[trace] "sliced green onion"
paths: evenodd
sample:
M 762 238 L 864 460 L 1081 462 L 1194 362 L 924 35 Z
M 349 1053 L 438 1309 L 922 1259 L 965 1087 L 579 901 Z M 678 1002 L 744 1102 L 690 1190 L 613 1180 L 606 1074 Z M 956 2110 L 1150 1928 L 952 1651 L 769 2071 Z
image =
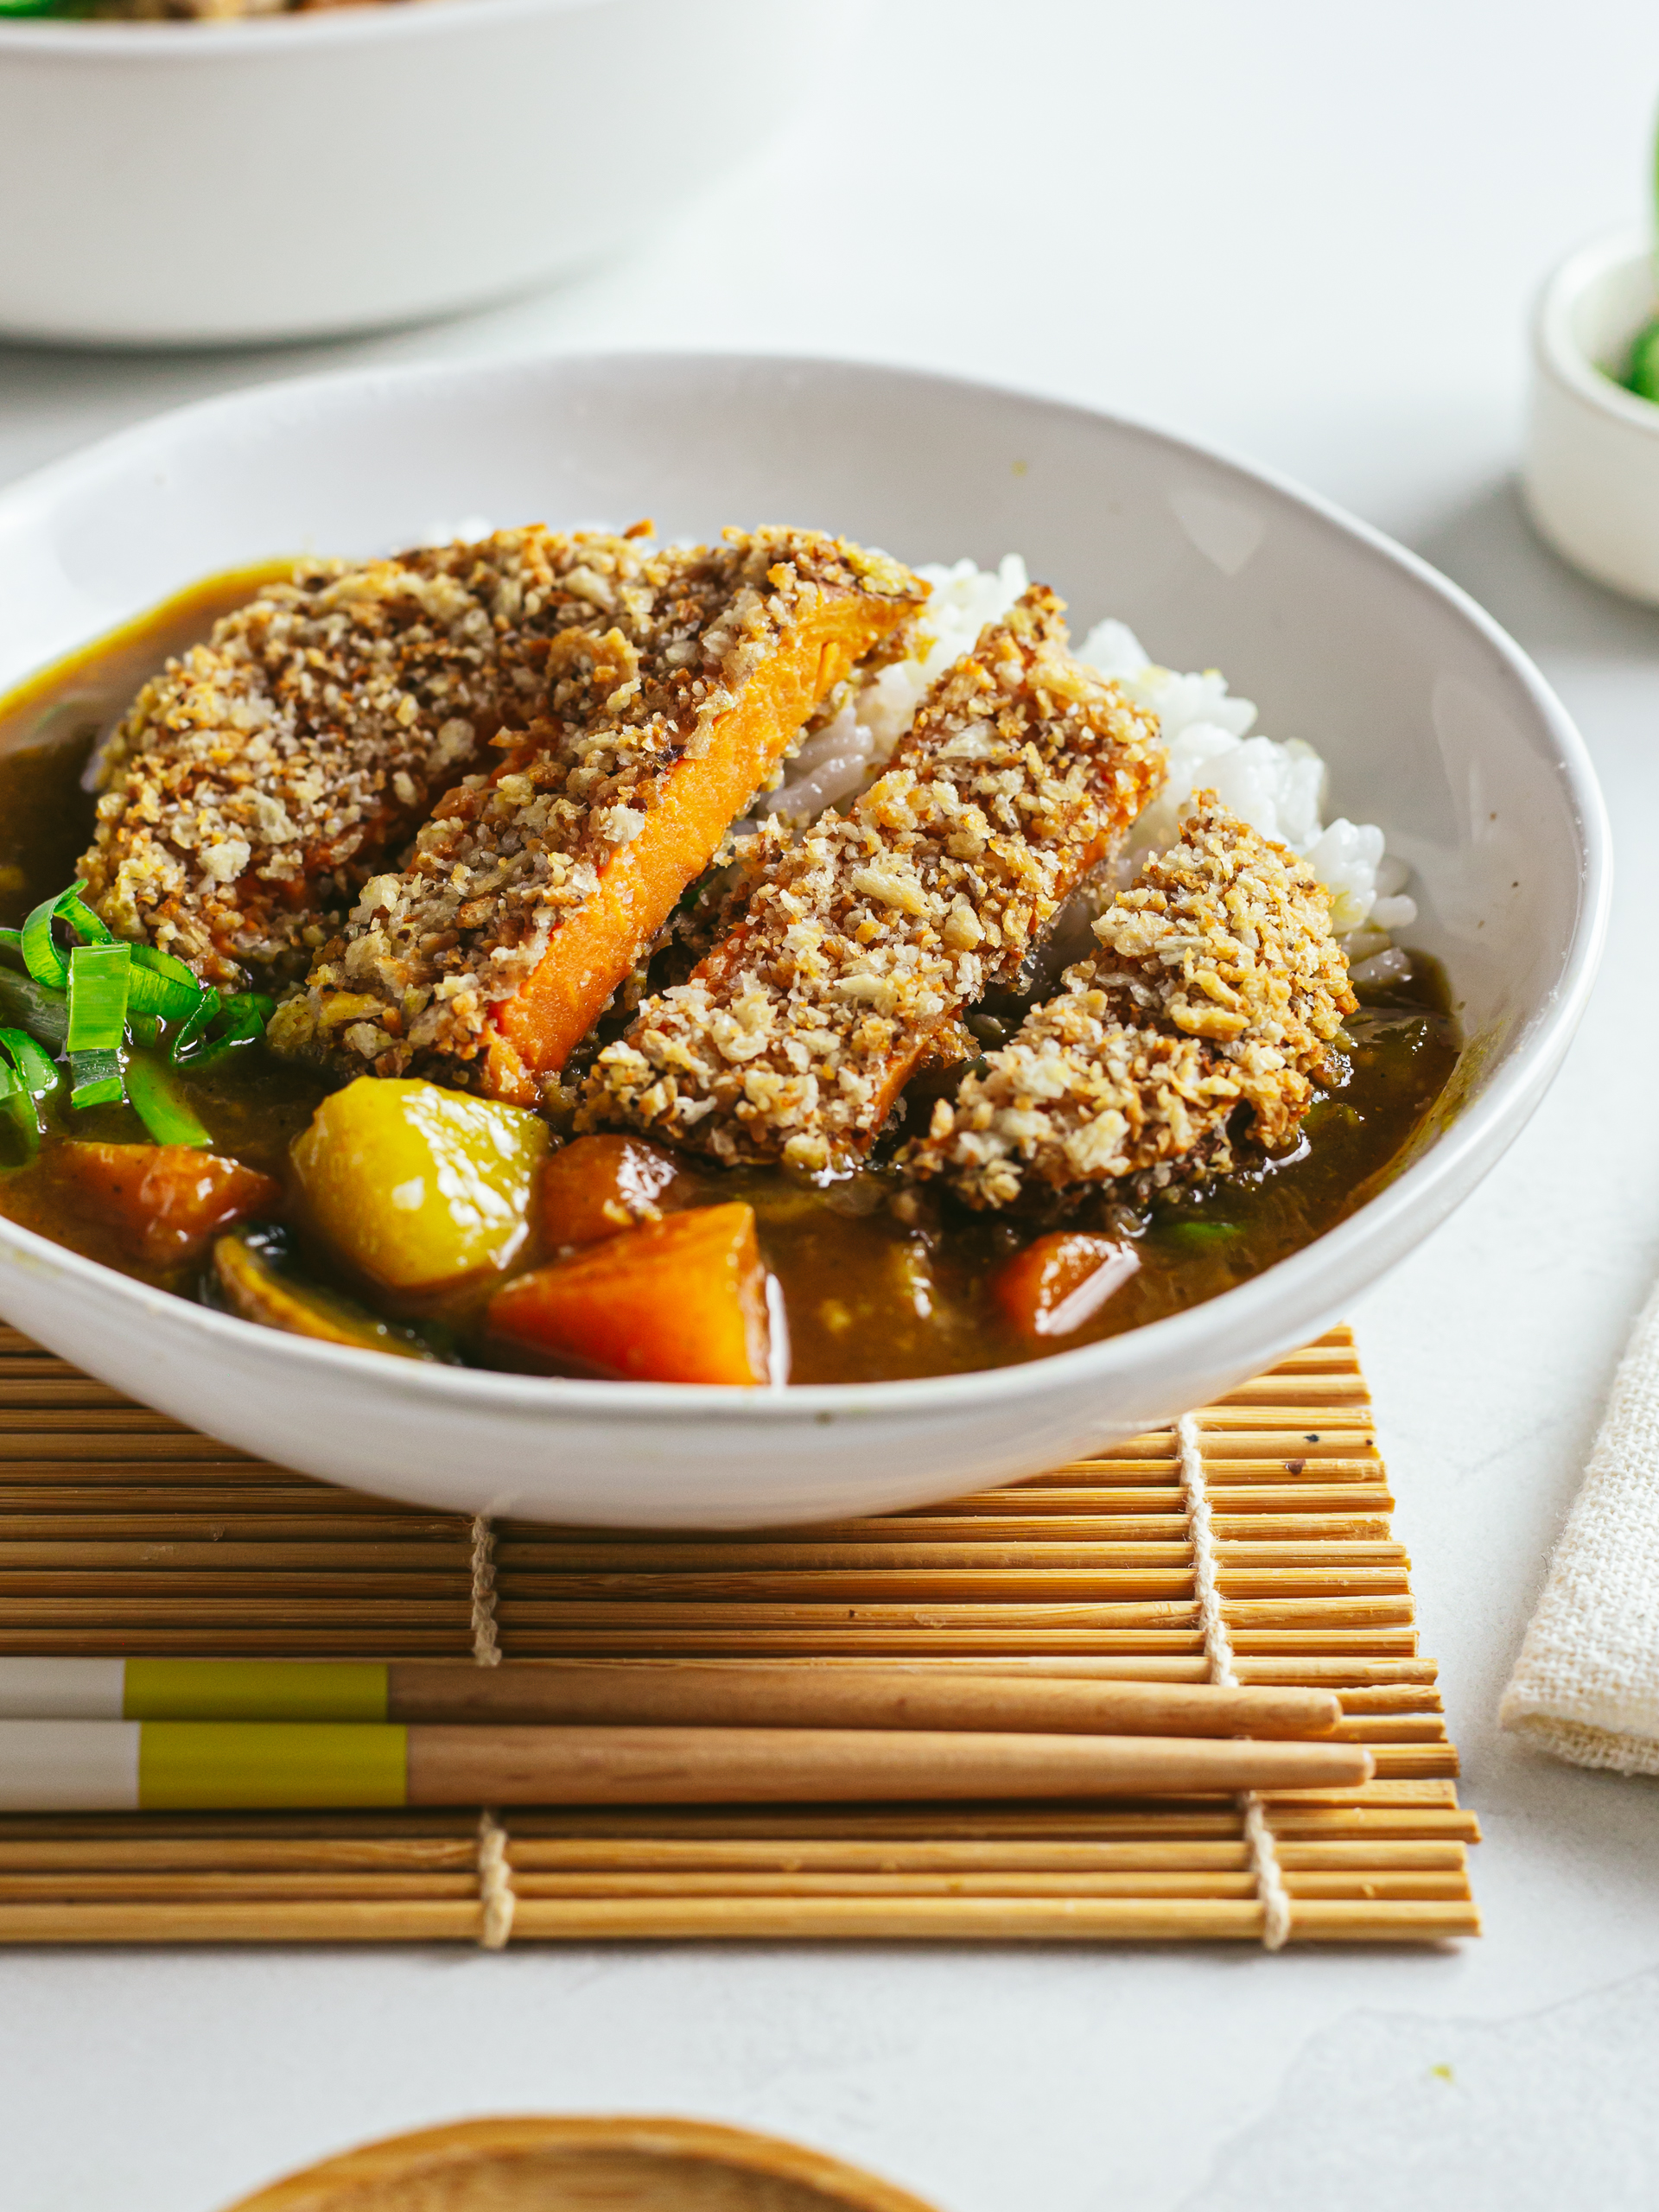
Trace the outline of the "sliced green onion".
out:
M 59 1080 L 58 1071 L 37 1042 L 22 1029 L 0 1027 L 0 1109 L 20 1135 L 27 1153 L 34 1152 L 42 1129 L 39 1100 L 55 1092 Z
M 195 1064 L 200 1040 L 221 1012 L 225 1002 L 213 987 L 204 987 L 195 1005 L 173 1042 L 171 1058 L 175 1066 Z
M 23 1030 L 4 1027 L 0 1029 L 0 1051 L 19 1076 L 27 1090 L 35 1097 L 49 1096 L 57 1088 L 60 1081 L 59 1070 L 35 1039 Z
M 70 1054 L 71 1107 L 79 1109 L 103 1104 L 124 1103 L 125 1095 L 120 1052 L 90 1049 Z
M 111 944 L 116 941 L 112 931 L 82 899 L 79 881 L 61 893 L 55 903 L 55 911 L 75 931 L 85 943 Z
M 157 1144 L 205 1147 L 211 1146 L 211 1135 L 182 1097 L 163 1063 L 142 1052 L 130 1056 L 125 1077 L 128 1098 Z
M 130 946 L 113 941 L 75 946 L 71 956 L 67 1049 L 71 1071 L 71 1105 L 75 1109 L 122 1102 L 124 1097 L 120 1050 L 124 1039 L 130 968 Z
M 78 882 L 54 899 L 43 901 L 29 914 L 20 933 L 20 948 L 29 972 L 35 981 L 49 988 L 62 989 L 67 988 L 70 964 L 55 940 L 54 924 L 61 919 L 86 944 L 107 944 L 114 942 L 111 931 L 82 900 Z
M 17 1025 L 54 1054 L 63 1051 L 67 1033 L 67 1006 L 64 995 L 36 983 L 32 977 L 0 968 L 0 1021 Z
M 22 952 L 22 929 L 11 928 L 0 928 L 0 948 Z
M 67 988 L 68 961 L 55 943 L 53 926 L 56 915 L 56 900 L 49 899 L 36 906 L 27 918 L 20 934 L 20 944 L 26 965 L 32 978 L 48 987 L 59 989 Z
M 169 1020 L 188 1017 L 204 995 L 204 988 L 183 961 L 149 945 L 137 944 L 130 947 L 131 966 L 128 1005 L 131 1011 Z
M 211 1065 L 234 1051 L 262 1039 L 275 1002 L 267 995 L 246 991 L 225 999 L 207 1024 L 205 1039 L 187 1055 L 187 1039 L 193 1043 L 196 1033 L 194 1017 L 174 1046 L 174 1064 L 197 1069 Z
M 75 946 L 71 957 L 67 1046 L 71 1054 L 87 1050 L 118 1051 L 124 1039 L 130 980 L 130 948 L 126 944 L 112 942 Z
M 274 1008 L 274 1001 L 264 993 L 239 993 L 226 1000 L 219 1018 L 213 1024 L 203 1058 L 208 1063 L 243 1046 L 261 1041 Z

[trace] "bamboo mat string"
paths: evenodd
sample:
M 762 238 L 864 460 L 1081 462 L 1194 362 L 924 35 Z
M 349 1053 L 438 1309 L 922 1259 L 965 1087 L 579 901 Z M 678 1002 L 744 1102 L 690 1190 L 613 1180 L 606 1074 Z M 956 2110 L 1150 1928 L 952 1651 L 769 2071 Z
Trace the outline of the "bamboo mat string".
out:
M 512 1883 L 512 1867 L 506 1855 L 507 1834 L 491 1808 L 483 1808 L 480 1815 L 475 1859 L 480 1911 L 479 1944 L 486 1950 L 503 1950 L 508 1946 L 518 1901 Z
M 495 1615 L 496 1576 L 493 1529 L 489 1517 L 481 1514 L 474 1516 L 471 1532 L 471 1622 L 474 1662 L 486 1667 L 498 1666 L 502 1659 Z
M 1186 1519 L 1192 1553 L 1194 1586 L 1210 1680 L 1221 1687 L 1238 1685 L 1232 1644 L 1222 1604 L 1211 1510 L 1199 1429 L 1196 1417 L 1189 1413 L 1179 1419 L 1176 1429 Z M 1238 1798 L 1252 1871 L 1263 1913 L 1262 1944 L 1271 1952 L 1283 1947 L 1290 1934 L 1291 1909 L 1275 1841 L 1259 1793 L 1246 1790 Z

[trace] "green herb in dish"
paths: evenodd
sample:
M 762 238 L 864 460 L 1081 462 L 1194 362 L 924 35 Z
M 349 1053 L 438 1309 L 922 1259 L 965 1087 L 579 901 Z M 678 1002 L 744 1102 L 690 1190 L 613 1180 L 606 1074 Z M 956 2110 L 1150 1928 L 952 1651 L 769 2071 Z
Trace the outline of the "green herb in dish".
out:
M 202 1147 L 210 1136 L 169 1079 L 167 1065 L 197 1073 L 263 1038 L 274 1001 L 258 991 L 224 995 L 200 981 L 182 961 L 156 948 L 120 942 L 83 899 L 79 883 L 35 906 L 20 929 L 0 929 L 0 952 L 22 962 L 22 974 L 0 962 L 0 1015 L 17 1027 L 1 1030 L 0 1103 L 26 1136 L 40 1134 L 38 1111 L 29 1128 L 29 1101 L 42 1095 L 5 1039 L 22 1038 L 42 1067 L 59 1058 L 68 1065 L 72 1108 L 131 1104 L 156 1143 Z M 166 1059 L 127 1058 L 134 1045 L 167 1048 Z
M 1631 349 L 1624 375 L 1621 380 L 1626 389 L 1650 402 L 1659 403 L 1659 317 L 1649 322 L 1638 335 Z

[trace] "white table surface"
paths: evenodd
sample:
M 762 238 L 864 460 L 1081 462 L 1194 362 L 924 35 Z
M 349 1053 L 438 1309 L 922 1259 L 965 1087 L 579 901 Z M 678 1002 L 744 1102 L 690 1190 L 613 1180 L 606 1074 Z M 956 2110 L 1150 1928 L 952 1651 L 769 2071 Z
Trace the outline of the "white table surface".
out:
M 838 352 L 957 368 L 1138 412 L 1277 465 L 1397 533 L 1473 591 L 1541 661 L 1584 728 L 1609 793 L 1624 872 L 1599 996 L 1553 1096 L 1480 1193 L 1356 1314 L 1421 1605 L 1485 1841 L 1474 1859 L 1485 1939 L 1436 1953 L 901 1948 L 50 1953 L 0 1955 L 0 2204 L 14 2212 L 208 2212 L 260 2181 L 363 2137 L 490 2110 L 669 2110 L 782 2130 L 886 2171 L 951 2212 L 1255 2212 L 1652 2205 L 1659 2195 L 1659 1805 L 1655 1786 L 1560 1767 L 1496 1735 L 1492 1713 L 1629 1321 L 1659 1261 L 1659 1174 L 1651 1160 L 1659 1033 L 1639 920 L 1648 859 L 1634 827 L 1659 800 L 1659 616 L 1618 602 L 1565 571 L 1529 537 L 1512 490 L 1529 295 L 1548 265 L 1586 232 L 1640 215 L 1659 33 L 1638 0 L 1163 0 L 1154 8 L 1056 0 L 884 0 L 880 61 L 829 81 L 789 141 L 622 265 L 465 322 L 329 348 L 140 358 L 0 349 L 0 479 L 168 404 L 322 365 L 590 346 L 687 344 Z M 989 264 L 1001 270 L 995 311 L 963 309 Z M 794 230 L 816 197 L 830 209 L 803 253 Z M 709 250 L 741 215 L 744 251 Z

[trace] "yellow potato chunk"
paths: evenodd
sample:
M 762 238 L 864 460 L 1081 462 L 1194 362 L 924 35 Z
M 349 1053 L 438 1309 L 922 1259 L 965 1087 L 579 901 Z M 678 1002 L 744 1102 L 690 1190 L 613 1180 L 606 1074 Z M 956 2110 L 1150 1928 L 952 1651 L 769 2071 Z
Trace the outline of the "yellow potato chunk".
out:
M 291 1154 L 314 1225 L 357 1269 L 399 1292 L 436 1289 L 506 1265 L 525 1237 L 536 1170 L 549 1142 L 547 1126 L 531 1112 L 416 1080 L 364 1077 L 325 1099 Z

